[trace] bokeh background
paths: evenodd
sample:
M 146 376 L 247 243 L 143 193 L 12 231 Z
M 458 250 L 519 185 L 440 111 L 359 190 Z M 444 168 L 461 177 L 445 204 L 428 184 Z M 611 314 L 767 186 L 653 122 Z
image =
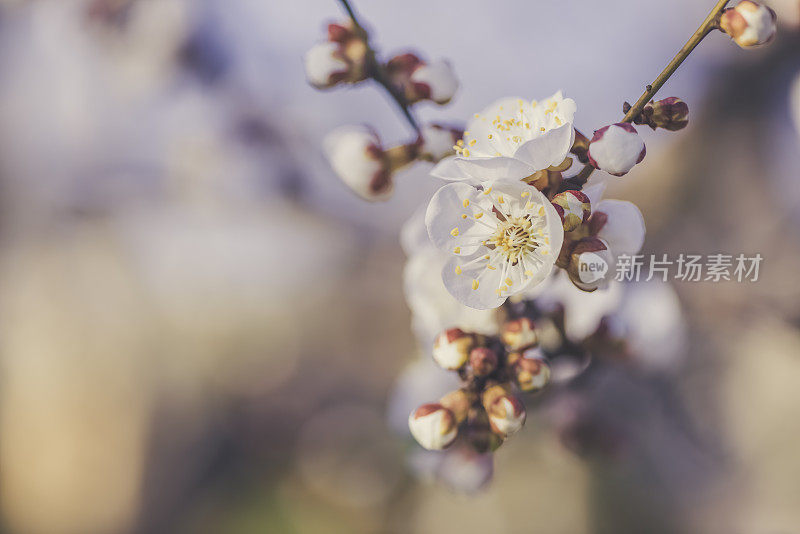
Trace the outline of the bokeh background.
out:
M 439 187 L 423 163 L 400 175 L 392 201 L 369 206 L 349 193 L 328 168 L 320 150 L 322 136 L 339 124 L 370 122 L 390 144 L 410 134 L 388 99 L 373 85 L 321 93 L 306 86 L 301 55 L 341 13 L 335 0 L 1 0 L 0 22 L 0 532 L 31 534 L 160 533 L 603 533 L 607 532 L 796 533 L 800 527 L 800 243 L 800 146 L 795 119 L 800 109 L 800 4 L 795 0 L 775 0 L 782 27 L 772 47 L 742 51 L 721 35 L 712 35 L 664 89 L 664 96 L 682 96 L 692 108 L 690 128 L 678 134 L 645 133 L 649 157 L 629 175 L 613 183 L 613 196 L 637 202 L 649 227 L 645 253 L 761 253 L 764 259 L 758 283 L 676 283 L 691 339 L 683 361 L 668 381 L 669 399 L 633 373 L 620 371 L 594 387 L 631 438 L 627 451 L 612 457 L 574 454 L 534 413 L 523 431 L 496 454 L 495 481 L 484 493 L 466 496 L 413 476 L 407 467 L 411 440 L 392 431 L 385 412 L 394 380 L 418 352 L 403 295 L 399 226 Z M 558 0 L 506 1 L 363 0 L 355 4 L 385 54 L 411 49 L 452 60 L 463 85 L 453 104 L 419 109 L 425 120 L 461 121 L 501 95 L 544 97 L 560 89 L 578 102 L 577 126 L 587 132 L 619 118 L 623 101 L 635 99 L 702 20 L 713 1 Z

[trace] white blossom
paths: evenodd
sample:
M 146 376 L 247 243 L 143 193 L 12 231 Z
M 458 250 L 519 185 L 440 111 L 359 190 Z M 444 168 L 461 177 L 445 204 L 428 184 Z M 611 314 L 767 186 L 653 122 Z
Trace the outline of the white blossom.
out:
M 494 181 L 481 184 L 482 190 L 464 183 L 452 183 L 441 188 L 431 199 L 426 215 L 426 225 L 433 245 L 452 256 L 441 272 L 446 289 L 460 302 L 475 309 L 497 308 L 509 297 L 543 281 L 551 272 L 561 248 L 564 233 L 560 217 L 553 206 L 539 190 L 522 182 Z
M 517 181 L 544 169 L 562 164 L 569 153 L 575 138 L 575 132 L 572 124 L 576 107 L 574 100 L 564 98 L 560 92 L 541 102 L 529 101 L 518 98 L 505 98 L 497 101 L 478 114 L 468 123 L 463 140 L 459 145 L 459 156 L 443 160 L 432 170 L 432 175 L 447 180 L 460 180 L 476 184 L 486 180 L 498 180 Z
M 626 123 L 618 123 L 601 128 L 595 133 L 589 146 L 588 154 L 591 164 L 595 167 L 615 176 L 621 176 L 627 174 L 634 166 L 642 161 L 646 153 L 646 149 L 643 141 L 633 125 Z

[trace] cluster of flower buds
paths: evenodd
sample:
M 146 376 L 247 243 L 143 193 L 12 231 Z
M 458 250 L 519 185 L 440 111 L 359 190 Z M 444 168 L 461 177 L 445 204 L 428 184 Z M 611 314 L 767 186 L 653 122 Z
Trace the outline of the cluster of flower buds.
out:
M 368 126 L 343 126 L 328 134 L 324 142 L 324 150 L 331 165 L 343 182 L 362 198 L 369 201 L 378 201 L 389 197 L 393 189 L 393 176 L 396 171 L 412 163 L 418 156 L 420 144 L 416 142 L 384 149 L 378 135 Z
M 459 86 L 458 80 L 449 62 L 442 60 L 426 62 L 413 53 L 406 53 L 391 58 L 387 63 L 385 68 L 387 76 L 390 81 L 403 96 L 407 104 L 413 104 L 425 100 L 430 100 L 440 105 L 447 104 L 454 96 Z
M 448 329 L 437 337 L 433 350 L 433 358 L 442 368 L 460 373 L 462 387 L 444 396 L 438 402 L 421 405 L 409 415 L 409 427 L 413 436 L 427 450 L 440 450 L 448 447 L 459 439 L 479 453 L 496 450 L 508 437 L 521 429 L 526 419 L 526 409 L 517 394 L 541 391 L 550 381 L 550 367 L 542 352 L 537 348 L 539 337 L 535 323 L 528 317 L 508 320 L 503 326 L 499 337 L 484 336 L 465 332 L 457 328 Z
M 319 89 L 331 88 L 341 83 L 356 83 L 367 79 L 369 75 L 369 67 L 368 63 L 369 51 L 365 34 L 349 22 L 329 23 L 327 39 L 313 46 L 305 55 L 305 69 L 307 78 L 310 84 Z
M 377 134 L 367 127 L 349 126 L 338 129 L 327 136 L 325 143 L 325 153 L 334 170 L 346 185 L 362 198 L 371 201 L 387 200 L 393 191 L 393 176 L 395 172 L 416 160 L 436 162 L 454 154 L 453 145 L 463 137 L 463 128 L 432 123 L 418 128 L 409 111 L 410 106 L 425 100 L 441 105 L 449 103 L 460 85 L 451 66 L 446 60 L 427 62 L 414 53 L 405 53 L 392 58 L 384 64 L 379 61 L 369 43 L 368 36 L 361 26 L 352 21 L 328 24 L 327 39 L 312 47 L 305 55 L 305 70 L 309 83 L 319 89 L 327 89 L 343 83 L 354 84 L 372 78 L 387 88 L 417 129 L 417 139 L 385 151 Z
M 743 0 L 734 7 L 726 9 L 721 16 L 719 24 L 721 30 L 727 34 L 742 48 L 752 48 L 766 44 L 772 41 L 777 31 L 776 14 L 770 7 L 750 0 Z
M 646 104 L 639 116 L 634 119 L 634 124 L 650 126 L 654 130 L 661 128 L 670 131 L 677 131 L 685 128 L 688 124 L 689 109 L 687 103 L 676 97 L 670 97 L 657 101 L 652 101 Z M 623 107 L 623 112 L 627 113 L 631 108 L 630 104 L 626 102 Z

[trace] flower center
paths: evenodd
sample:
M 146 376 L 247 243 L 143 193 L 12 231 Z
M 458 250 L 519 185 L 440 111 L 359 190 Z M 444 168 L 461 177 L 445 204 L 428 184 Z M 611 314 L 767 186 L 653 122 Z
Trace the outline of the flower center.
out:
M 540 237 L 540 233 L 534 226 L 528 216 L 522 217 L 510 217 L 499 224 L 495 233 L 487 242 L 487 247 L 492 248 L 500 252 L 512 265 L 517 263 L 522 256 L 535 250 L 540 244 L 537 238 Z

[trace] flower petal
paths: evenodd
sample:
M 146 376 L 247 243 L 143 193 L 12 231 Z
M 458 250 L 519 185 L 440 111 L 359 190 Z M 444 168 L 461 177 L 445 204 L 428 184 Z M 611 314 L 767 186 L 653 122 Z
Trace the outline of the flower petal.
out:
M 477 213 L 485 213 L 483 206 L 489 203 L 488 199 L 480 198 L 481 192 L 471 185 L 460 183 L 452 183 L 444 186 L 435 193 L 428 206 L 425 219 L 426 225 L 430 239 L 437 248 L 451 254 L 462 255 L 469 255 L 474 253 L 481 244 L 482 240 L 488 238 L 494 229 L 491 217 L 486 216 L 475 219 Z
M 498 180 L 517 181 L 529 176 L 538 170 L 523 162 L 509 157 L 500 157 L 460 158 L 456 157 L 454 161 L 457 166 L 475 180 Z
M 638 207 L 634 204 L 627 201 L 610 199 L 599 202 L 595 211 L 607 214 L 607 221 L 598 233 L 598 237 L 606 241 L 614 255 L 627 254 L 632 255 L 638 253 L 643 246 L 646 230 L 643 217 Z
M 486 268 L 487 262 L 477 262 L 465 267 L 464 264 L 474 258 L 465 259 L 454 257 L 445 265 L 442 271 L 442 280 L 446 288 L 456 300 L 469 307 L 481 310 L 496 308 L 506 300 L 507 296 L 499 296 L 496 291 L 501 284 L 501 270 L 490 270 Z M 480 256 L 482 252 L 475 256 Z
M 439 162 L 430 172 L 431 175 L 437 178 L 449 181 L 474 181 L 471 175 L 456 164 L 456 157 L 448 157 Z
M 527 164 L 535 170 L 542 170 L 562 163 L 567 156 L 574 141 L 575 135 L 574 128 L 570 122 L 561 126 L 548 131 L 540 136 L 523 143 L 514 153 L 514 158 Z

